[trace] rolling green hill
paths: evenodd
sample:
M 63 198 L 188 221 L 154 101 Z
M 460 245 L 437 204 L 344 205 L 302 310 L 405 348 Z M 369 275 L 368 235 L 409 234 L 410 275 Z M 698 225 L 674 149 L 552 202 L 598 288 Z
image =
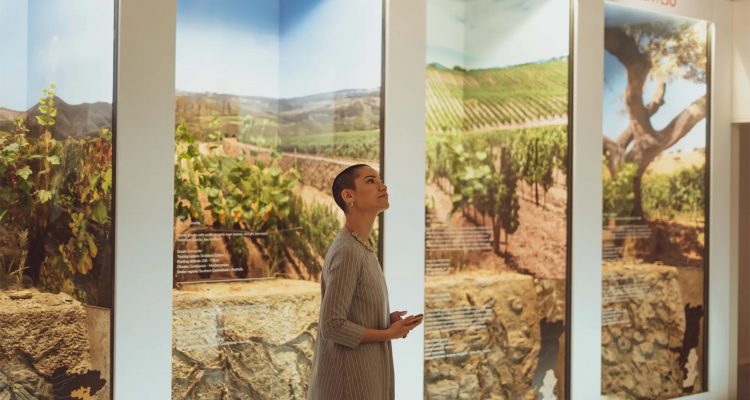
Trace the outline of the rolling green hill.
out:
M 564 59 L 558 59 L 540 63 L 534 63 L 502 68 L 471 70 L 447 69 L 437 65 L 428 65 L 427 70 L 427 126 L 429 131 L 474 130 L 500 128 L 507 125 L 562 118 L 567 114 L 568 90 L 568 62 Z
M 359 131 L 378 129 L 380 124 L 380 89 L 354 89 L 323 93 L 302 97 L 277 99 L 271 98 L 210 93 L 194 93 L 178 91 L 176 113 L 177 123 L 183 123 L 202 133 L 218 130 L 229 136 L 238 136 L 243 133 L 262 136 L 278 134 L 284 136 L 291 135 Z

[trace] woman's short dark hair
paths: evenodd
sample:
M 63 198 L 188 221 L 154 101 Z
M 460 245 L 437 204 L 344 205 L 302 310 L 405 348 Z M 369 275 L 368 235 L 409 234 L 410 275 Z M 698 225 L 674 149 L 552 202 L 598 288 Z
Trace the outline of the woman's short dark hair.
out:
M 343 170 L 334 178 L 332 186 L 332 194 L 336 203 L 345 213 L 347 212 L 346 203 L 342 196 L 342 191 L 346 189 L 356 190 L 355 181 L 357 177 L 357 169 L 368 166 L 365 164 L 356 164 L 348 167 Z

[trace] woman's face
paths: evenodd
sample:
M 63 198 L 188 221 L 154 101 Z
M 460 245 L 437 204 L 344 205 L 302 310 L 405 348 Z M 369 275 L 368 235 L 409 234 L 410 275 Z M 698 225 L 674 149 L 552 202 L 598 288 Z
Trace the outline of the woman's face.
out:
M 362 167 L 357 170 L 358 175 L 355 181 L 355 190 L 351 192 L 351 198 L 354 203 L 354 208 L 370 211 L 378 213 L 388 209 L 389 205 L 387 187 L 383 182 L 378 172 L 369 166 Z

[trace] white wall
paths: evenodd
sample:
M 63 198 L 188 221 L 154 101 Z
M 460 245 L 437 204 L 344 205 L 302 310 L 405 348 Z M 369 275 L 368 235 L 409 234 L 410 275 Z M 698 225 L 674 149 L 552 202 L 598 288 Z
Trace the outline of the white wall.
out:
M 391 206 L 384 216 L 384 270 L 389 291 L 391 310 L 407 310 L 411 314 L 424 313 L 424 269 L 425 185 L 424 168 L 426 164 L 425 133 L 425 67 L 426 5 L 425 0 L 388 0 L 386 4 L 385 89 L 385 120 L 384 179 L 389 188 Z M 394 342 L 393 347 L 397 399 L 423 399 L 424 353 L 423 325 L 413 331 L 407 339 Z
M 172 265 L 174 121 L 175 99 L 174 84 L 175 0 L 121 0 L 119 14 L 119 61 L 117 90 L 116 173 L 116 232 L 114 398 L 121 400 L 138 399 L 171 399 Z
M 173 153 L 175 1 L 120 0 L 118 95 L 117 100 L 116 289 L 114 381 L 115 396 L 119 399 L 167 399 L 171 397 L 172 168 Z M 385 124 L 385 178 L 391 192 L 392 208 L 385 213 L 384 264 L 392 308 L 422 313 L 424 305 L 424 244 L 425 86 L 425 0 L 388 0 L 386 9 Z M 603 2 L 599 0 L 576 0 L 573 144 L 573 255 L 571 365 L 571 399 L 594 399 L 599 397 L 601 308 L 601 106 L 603 74 Z M 736 290 L 731 283 L 737 267 L 730 256 L 736 248 L 731 239 L 730 134 L 732 80 L 731 3 L 727 0 L 679 0 L 679 13 L 716 22 L 711 159 L 711 206 L 709 336 L 709 392 L 690 397 L 696 399 L 732 399 L 736 370 Z M 419 399 L 423 397 L 423 344 L 421 327 L 408 338 L 394 343 L 394 359 L 398 399 Z M 654 7 L 641 0 L 622 0 L 618 3 Z

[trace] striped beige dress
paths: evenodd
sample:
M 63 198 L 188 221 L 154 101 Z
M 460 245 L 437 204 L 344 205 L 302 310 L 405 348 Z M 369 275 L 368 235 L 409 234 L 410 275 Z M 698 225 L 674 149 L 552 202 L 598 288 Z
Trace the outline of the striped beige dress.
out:
M 308 400 L 394 400 L 394 377 L 391 342 L 361 343 L 365 328 L 386 329 L 390 324 L 390 314 L 387 289 L 383 273 L 376 255 L 345 229 L 340 232 L 327 252 L 323 269 L 321 282 L 322 300 Z

